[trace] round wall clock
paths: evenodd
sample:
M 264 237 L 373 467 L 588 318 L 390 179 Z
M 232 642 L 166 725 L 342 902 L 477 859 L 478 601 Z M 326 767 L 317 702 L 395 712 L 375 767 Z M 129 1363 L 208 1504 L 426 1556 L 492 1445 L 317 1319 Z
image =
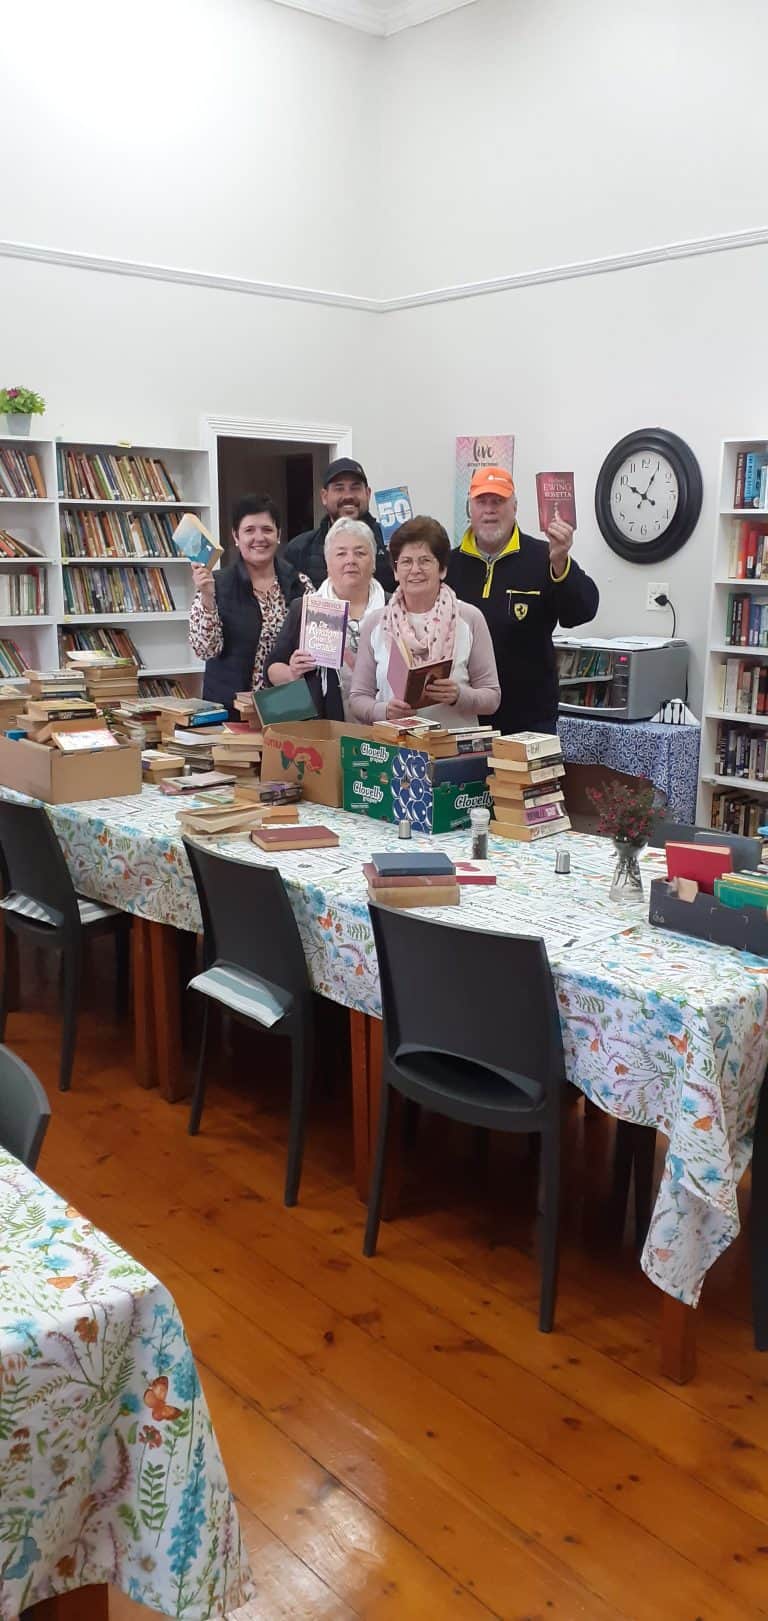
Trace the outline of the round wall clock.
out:
M 690 537 L 700 514 L 702 499 L 702 477 L 696 457 L 682 439 L 667 430 L 654 428 L 634 431 L 618 442 L 608 454 L 598 476 L 595 493 L 595 512 L 601 532 L 612 550 L 627 561 L 643 564 L 657 563 L 674 554 Z

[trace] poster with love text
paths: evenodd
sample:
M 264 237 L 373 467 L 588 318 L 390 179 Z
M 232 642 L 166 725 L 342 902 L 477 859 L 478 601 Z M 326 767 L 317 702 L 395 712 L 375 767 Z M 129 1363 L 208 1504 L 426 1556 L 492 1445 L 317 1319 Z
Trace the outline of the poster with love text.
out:
M 459 545 L 469 523 L 468 508 L 468 492 L 472 476 L 477 469 L 486 466 L 500 466 L 513 474 L 515 439 L 513 435 L 457 436 L 456 444 L 455 500 L 454 517 L 454 544 Z

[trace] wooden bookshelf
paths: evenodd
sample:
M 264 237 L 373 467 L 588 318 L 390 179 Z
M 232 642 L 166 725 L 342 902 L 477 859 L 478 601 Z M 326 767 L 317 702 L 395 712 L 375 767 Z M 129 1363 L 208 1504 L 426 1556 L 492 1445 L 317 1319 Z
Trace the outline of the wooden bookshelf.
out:
M 768 510 L 733 506 L 738 456 L 752 452 L 768 456 L 768 438 L 728 438 L 722 444 L 718 511 L 715 528 L 709 629 L 706 662 L 697 807 L 697 821 L 712 826 L 713 798 L 727 791 L 737 798 L 742 796 L 762 807 L 768 823 L 768 766 L 766 778 L 733 775 L 718 767 L 718 739 L 721 727 L 740 728 L 764 746 L 768 743 L 768 714 L 745 713 L 724 702 L 724 670 L 729 658 L 750 666 L 756 660 L 768 666 L 768 646 L 734 646 L 727 641 L 730 595 L 744 591 L 768 603 L 768 577 L 734 578 L 733 562 L 741 525 L 750 518 L 756 527 L 768 529 Z
M 78 515 L 120 514 L 123 524 L 128 514 L 153 515 L 152 523 L 166 514 L 174 527 L 181 511 L 194 511 L 208 528 L 211 522 L 208 455 L 206 451 L 162 446 L 130 446 L 101 442 L 0 436 L 0 446 L 36 454 L 47 490 L 44 498 L 0 497 L 0 527 L 37 548 L 40 558 L 0 559 L 0 573 L 39 567 L 45 570 L 46 613 L 36 616 L 6 616 L 0 619 L 0 641 L 14 641 L 30 667 L 55 668 L 60 664 L 60 632 L 68 627 L 121 626 L 129 633 L 143 661 L 139 677 L 180 679 L 188 691 L 199 690 L 203 667 L 191 652 L 188 638 L 189 610 L 193 595 L 191 572 L 186 560 L 160 552 L 143 554 L 63 555 L 62 529 L 66 513 L 74 525 Z M 180 498 L 166 501 L 80 498 L 66 494 L 59 480 L 58 451 L 80 455 L 153 458 L 164 464 Z M 142 570 L 152 567 L 162 569 L 174 603 L 173 611 L 109 613 L 69 613 L 65 607 L 64 570 L 73 567 L 87 570 L 94 567 Z M 0 672 L 0 680 L 15 679 Z

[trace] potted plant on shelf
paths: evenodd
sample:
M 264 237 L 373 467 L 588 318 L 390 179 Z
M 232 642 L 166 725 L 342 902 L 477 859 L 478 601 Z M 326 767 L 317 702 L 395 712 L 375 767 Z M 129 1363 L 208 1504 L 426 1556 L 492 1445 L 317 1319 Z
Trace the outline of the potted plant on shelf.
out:
M 5 413 L 9 434 L 24 435 L 28 434 L 32 415 L 43 414 L 45 410 L 45 401 L 38 393 L 20 386 L 0 389 L 0 413 Z
M 655 787 L 648 779 L 638 778 L 635 783 L 609 782 L 603 787 L 587 789 L 588 797 L 598 813 L 598 833 L 612 837 L 617 857 L 617 862 L 610 891 L 611 899 L 629 901 L 642 899 L 643 892 L 638 857 L 647 840 L 654 818 Z

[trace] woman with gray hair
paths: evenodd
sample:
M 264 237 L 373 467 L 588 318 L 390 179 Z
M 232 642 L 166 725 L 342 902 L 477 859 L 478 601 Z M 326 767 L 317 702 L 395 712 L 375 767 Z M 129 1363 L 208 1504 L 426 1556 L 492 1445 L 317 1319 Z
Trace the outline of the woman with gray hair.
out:
M 302 676 L 306 678 L 319 715 L 325 719 L 349 719 L 348 700 L 362 624 L 368 616 L 385 605 L 385 593 L 374 576 L 376 558 L 375 541 L 369 526 L 360 520 L 342 517 L 331 526 L 325 540 L 327 576 L 316 593 L 320 598 L 349 603 L 344 663 L 340 671 L 318 669 L 310 655 L 299 650 L 302 608 L 301 599 L 292 604 L 273 649 L 266 671 L 266 685 L 271 686 L 283 685 Z

